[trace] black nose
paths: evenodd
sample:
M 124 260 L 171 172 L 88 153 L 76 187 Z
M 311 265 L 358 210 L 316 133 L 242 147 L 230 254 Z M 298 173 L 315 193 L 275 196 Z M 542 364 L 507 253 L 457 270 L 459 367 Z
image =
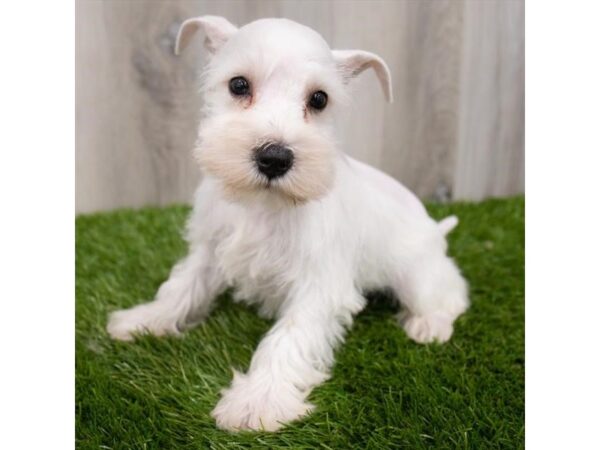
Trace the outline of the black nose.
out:
M 270 179 L 272 179 L 283 176 L 291 167 L 293 163 L 294 157 L 292 150 L 282 145 L 273 143 L 267 143 L 255 149 L 255 160 L 259 171 Z

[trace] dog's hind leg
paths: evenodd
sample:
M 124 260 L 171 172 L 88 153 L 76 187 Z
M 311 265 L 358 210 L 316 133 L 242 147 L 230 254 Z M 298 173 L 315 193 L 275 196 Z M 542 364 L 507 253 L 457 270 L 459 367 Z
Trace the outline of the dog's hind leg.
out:
M 402 304 L 402 309 L 398 316 L 399 322 L 410 338 L 419 343 L 444 342 L 450 338 L 453 332 L 453 321 L 468 308 L 467 285 L 453 261 L 442 252 L 431 255 L 422 256 L 403 273 L 396 278 L 392 284 Z
M 212 302 L 225 287 L 224 277 L 214 265 L 213 251 L 209 245 L 203 243 L 192 249 L 189 254 L 172 269 L 169 279 L 162 284 L 157 293 L 154 301 L 136 306 L 129 309 L 114 312 L 110 315 L 107 330 L 111 337 L 118 340 L 132 340 L 136 334 L 150 333 L 158 336 L 165 335 L 176 335 L 183 329 L 198 323 L 208 315 Z

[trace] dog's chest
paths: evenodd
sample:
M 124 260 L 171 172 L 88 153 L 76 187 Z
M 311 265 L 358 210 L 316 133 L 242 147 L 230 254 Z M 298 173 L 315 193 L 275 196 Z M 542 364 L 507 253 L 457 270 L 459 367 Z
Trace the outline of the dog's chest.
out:
M 217 262 L 229 282 L 236 290 L 236 297 L 254 303 L 260 303 L 265 313 L 269 315 L 274 314 L 285 297 L 290 286 L 302 263 L 300 243 L 295 224 L 290 221 L 269 216 L 247 217 L 230 227 L 230 231 L 220 242 L 216 250 Z

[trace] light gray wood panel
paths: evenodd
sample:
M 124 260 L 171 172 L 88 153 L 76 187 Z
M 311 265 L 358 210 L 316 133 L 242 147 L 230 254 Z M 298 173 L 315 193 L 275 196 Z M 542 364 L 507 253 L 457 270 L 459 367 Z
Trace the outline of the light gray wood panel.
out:
M 76 7 L 77 22 L 76 31 L 76 93 L 77 99 L 76 122 L 76 206 L 78 211 L 84 211 L 180 201 L 187 196 L 197 177 L 196 168 L 190 163 L 189 152 L 194 139 L 197 104 L 194 94 L 194 83 L 191 64 L 184 62 L 175 63 L 172 47 L 175 32 L 174 23 L 188 16 L 195 8 L 166 3 L 80 1 Z
M 459 0 L 287 1 L 265 0 L 232 1 L 188 0 L 156 1 L 79 0 L 76 5 L 76 207 L 78 212 L 189 201 L 200 176 L 190 156 L 197 131 L 199 104 L 196 76 L 206 59 L 200 38 L 180 57 L 173 56 L 172 47 L 177 27 L 185 18 L 205 14 L 224 15 L 239 26 L 261 17 L 287 17 L 315 28 L 335 48 L 360 48 L 377 53 L 386 60 L 393 74 L 395 103 L 386 105 L 374 74 L 365 73 L 352 83 L 352 104 L 338 120 L 340 140 L 346 152 L 391 174 L 424 198 L 481 198 L 491 195 L 507 195 L 523 191 L 523 55 L 523 4 L 521 0 Z
M 420 197 L 446 199 L 451 194 L 453 169 L 456 152 L 458 113 L 458 89 L 460 73 L 460 49 L 462 33 L 463 2 L 454 0 L 432 0 L 416 2 L 400 2 L 403 8 L 398 16 L 403 19 L 399 22 L 393 18 L 388 18 L 386 33 L 395 37 L 392 42 L 386 39 L 390 54 L 395 55 L 393 66 L 397 97 L 392 112 L 385 115 L 383 160 L 381 167 L 411 188 Z
M 524 192 L 524 74 L 525 66 L 524 43 L 524 3 L 518 0 L 498 1 L 468 1 L 465 5 L 465 14 L 463 44 L 463 57 L 460 92 L 460 118 L 457 162 L 454 171 L 455 198 L 477 200 L 490 196 L 505 196 Z

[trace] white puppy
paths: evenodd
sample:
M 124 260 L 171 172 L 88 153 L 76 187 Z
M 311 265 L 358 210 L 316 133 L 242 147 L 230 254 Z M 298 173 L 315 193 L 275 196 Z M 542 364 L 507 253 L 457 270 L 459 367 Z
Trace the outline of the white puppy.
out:
M 230 430 L 249 429 L 273 430 L 308 413 L 313 407 L 305 400 L 313 388 L 328 378 L 335 352 L 354 316 L 365 307 L 364 291 L 390 286 L 404 306 L 398 320 L 412 340 L 423 343 L 448 340 L 453 332 L 453 321 L 468 307 L 467 286 L 454 263 L 446 254 L 445 234 L 458 223 L 454 216 L 437 223 L 429 217 L 419 200 L 401 184 L 375 169 L 346 156 L 336 147 L 332 132 L 332 119 L 347 99 L 347 82 L 366 69 L 373 68 L 389 101 L 392 96 L 389 70 L 383 60 L 370 52 L 355 50 L 331 50 L 318 32 L 286 19 L 260 19 L 239 29 L 221 17 L 205 16 L 183 22 L 175 51 L 183 50 L 195 32 L 202 29 L 211 58 L 203 79 L 205 106 L 195 156 L 204 172 L 187 230 L 190 254 L 174 267 L 169 279 L 159 288 L 155 301 L 111 314 L 107 330 L 114 339 L 131 340 L 136 333 L 175 334 L 207 317 L 214 299 L 229 286 L 235 287 L 235 298 L 257 305 L 260 313 L 277 321 L 258 346 L 246 375 L 238 373 L 212 413 L 219 427 Z

